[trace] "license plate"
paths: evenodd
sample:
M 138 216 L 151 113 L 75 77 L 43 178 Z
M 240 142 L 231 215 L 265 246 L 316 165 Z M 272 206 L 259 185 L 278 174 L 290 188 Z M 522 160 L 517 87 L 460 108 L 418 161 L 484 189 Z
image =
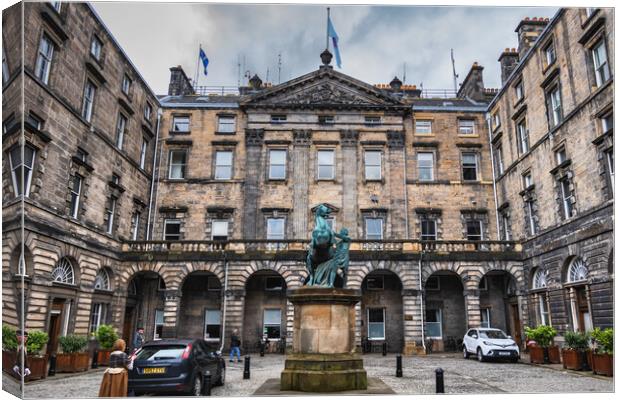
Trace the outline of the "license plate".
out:
M 499 351 L 499 355 L 502 356 L 510 356 L 511 354 L 511 352 L 507 351 Z
M 165 373 L 166 368 L 164 367 L 158 367 L 154 368 L 144 368 L 143 371 L 144 374 L 161 374 Z

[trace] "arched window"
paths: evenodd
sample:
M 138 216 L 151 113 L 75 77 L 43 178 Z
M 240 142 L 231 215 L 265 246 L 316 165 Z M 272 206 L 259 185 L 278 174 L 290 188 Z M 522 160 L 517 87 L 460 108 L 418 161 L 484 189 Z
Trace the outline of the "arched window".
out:
M 74 284 L 74 271 L 72 263 L 64 256 L 56 265 L 53 270 L 51 275 L 52 281 L 64 283 L 69 284 Z
M 109 275 L 105 268 L 101 268 L 97 273 L 96 278 L 95 276 L 94 287 L 95 289 L 106 290 L 110 290 L 110 284 Z
M 533 278 L 532 288 L 535 289 L 546 288 L 547 286 L 547 275 L 545 270 L 538 268 L 535 272 Z
M 587 279 L 588 269 L 584 261 L 578 257 L 574 257 L 571 261 L 568 267 L 567 278 L 568 282 L 577 282 L 582 281 Z

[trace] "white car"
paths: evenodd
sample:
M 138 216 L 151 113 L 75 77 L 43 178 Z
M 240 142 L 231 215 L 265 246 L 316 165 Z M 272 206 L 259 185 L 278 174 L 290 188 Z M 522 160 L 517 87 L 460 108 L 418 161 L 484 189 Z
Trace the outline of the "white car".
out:
M 463 341 L 463 356 L 466 360 L 471 354 L 475 354 L 480 362 L 489 359 L 508 359 L 512 362 L 517 362 L 520 357 L 519 347 L 513 339 L 505 334 L 502 330 L 491 328 L 475 328 L 469 330 L 465 335 Z

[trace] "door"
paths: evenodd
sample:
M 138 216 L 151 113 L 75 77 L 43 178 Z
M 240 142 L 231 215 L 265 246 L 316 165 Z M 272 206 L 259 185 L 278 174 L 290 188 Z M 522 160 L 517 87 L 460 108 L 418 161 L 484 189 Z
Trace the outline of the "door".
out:
M 583 332 L 587 331 L 592 330 L 592 326 L 586 294 L 586 290 L 585 285 L 576 289 L 577 305 L 577 311 L 579 330 Z
M 125 313 L 123 327 L 123 338 L 127 344 L 128 347 L 131 348 L 133 347 L 133 338 L 132 336 L 134 331 L 133 326 L 133 317 L 134 307 L 125 307 Z
M 47 349 L 47 354 L 51 355 L 56 354 L 58 345 L 58 338 L 60 335 L 64 302 L 64 300 L 54 300 L 51 310 L 50 315 L 50 319 L 48 333 L 49 339 Z
M 510 304 L 510 313 L 512 318 L 511 331 L 511 335 L 519 347 L 521 347 L 522 343 L 521 330 L 521 326 L 519 316 L 519 308 L 518 303 Z

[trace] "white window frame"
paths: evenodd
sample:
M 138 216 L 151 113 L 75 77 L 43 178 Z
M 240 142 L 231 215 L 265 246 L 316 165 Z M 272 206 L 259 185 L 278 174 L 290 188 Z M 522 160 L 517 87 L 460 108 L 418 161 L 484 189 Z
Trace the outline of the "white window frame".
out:
M 96 332 L 99 327 L 105 322 L 107 314 L 107 308 L 105 303 L 94 303 L 91 312 L 89 320 L 89 332 Z
M 144 119 L 148 122 L 150 122 L 150 120 L 152 112 L 152 106 L 151 104 L 147 102 L 145 105 L 144 109 L 143 114 Z
M 273 124 L 281 124 L 287 122 L 287 115 L 285 114 L 271 114 L 270 117 L 270 123 Z
M 481 322 L 480 327 L 483 328 L 491 328 L 491 323 L 490 308 L 486 307 L 480 309 L 481 317 Z M 482 316 L 486 316 L 486 325 L 485 322 L 485 318 Z
M 236 131 L 236 117 L 231 115 L 220 115 L 222 116 L 218 116 L 218 128 L 217 132 L 220 133 L 235 133 Z
M 168 179 L 175 180 L 180 180 L 185 179 L 186 173 L 187 173 L 186 169 L 187 165 L 187 158 L 188 154 L 187 149 L 170 149 L 169 152 L 169 160 L 168 175 Z M 182 163 L 173 162 L 173 158 L 175 153 L 184 154 L 184 159 Z M 181 173 L 179 177 L 173 177 L 173 169 L 180 168 Z
M 157 334 L 157 329 L 160 325 L 162 327 L 162 331 L 165 324 L 164 310 L 162 309 L 156 309 L 155 312 L 154 325 L 153 336 L 153 340 L 159 340 L 163 339 Z M 161 323 L 158 323 L 158 316 L 161 316 Z
M 601 86 L 608 81 L 611 77 L 605 39 L 601 39 L 591 50 L 597 87 Z M 601 60 L 601 55 L 605 57 Z M 599 51 L 600 48 L 602 52 Z
M 287 164 L 287 149 L 269 149 L 269 170 L 268 175 L 270 180 L 285 180 L 287 177 L 287 170 L 286 172 Z M 273 155 L 277 153 L 283 153 L 283 162 L 282 164 L 274 162 Z M 283 167 L 283 174 L 280 176 L 276 176 L 272 167 Z
M 561 121 L 562 116 L 561 107 L 561 97 L 560 88 L 558 84 L 550 90 L 548 95 L 549 97 L 549 105 L 551 109 L 550 111 L 551 115 L 551 126 L 554 127 L 558 125 Z
M 458 119 L 458 125 L 459 135 L 475 135 L 476 132 L 475 127 L 475 120 L 473 119 L 468 119 L 462 118 L 464 119 Z M 466 123 L 468 124 L 471 123 L 471 126 L 465 125 L 463 124 Z
M 106 208 L 106 214 L 108 217 L 106 229 L 107 234 L 112 234 L 114 223 L 114 216 L 118 198 L 111 196 L 109 199 L 111 207 Z
M 421 135 L 431 135 L 432 133 L 432 128 L 433 122 L 432 120 L 422 119 L 416 119 L 415 124 L 415 133 Z
M 529 133 L 526 124 L 525 119 L 521 119 L 517 124 L 517 128 L 518 144 L 519 154 L 526 154 L 529 150 Z
M 318 123 L 322 125 L 331 125 L 335 124 L 335 116 L 333 115 L 319 115 L 318 118 Z
M 143 137 L 140 153 L 140 158 L 139 162 L 140 168 L 144 170 L 145 169 L 146 155 L 148 144 L 147 139 Z
M 613 196 L 615 188 L 614 177 L 615 179 L 614 161 L 613 148 L 612 148 L 605 151 L 605 158 L 607 165 L 607 167 L 611 184 L 611 190 Z
M 423 216 L 420 220 L 420 240 L 437 240 L 437 221 L 434 219 L 428 218 Z M 432 223 L 433 228 L 434 232 L 433 237 L 429 239 L 429 237 L 432 235 L 428 234 L 424 234 L 424 224 L 427 223 Z
M 508 241 L 509 239 L 510 241 L 510 231 L 509 227 L 510 221 L 509 217 L 505 214 L 504 215 L 503 213 L 502 218 L 503 229 L 502 229 L 504 240 Z
M 571 261 L 568 267 L 567 272 L 567 283 L 572 283 L 586 281 L 588 276 L 589 271 L 584 261 L 579 257 L 574 257 Z
M 612 129 L 613 127 L 613 113 L 608 113 L 600 118 L 601 122 L 601 124 L 602 132 L 605 133 Z
M 484 240 L 484 235 L 483 224 L 481 220 L 475 220 L 471 219 L 473 220 L 467 220 L 466 223 L 466 234 L 467 240 L 475 240 L 479 241 Z M 477 221 L 480 232 L 480 238 L 478 239 L 470 239 L 469 237 L 470 235 L 468 231 L 469 225 L 469 224 Z
M 501 144 L 494 147 L 495 152 L 495 156 L 497 167 L 497 171 L 496 171 L 498 176 L 502 174 L 503 174 L 504 170 L 503 157 L 502 150 L 502 146 Z
M 434 181 L 434 152 L 418 152 L 416 155 L 418 178 L 419 181 L 429 182 Z M 424 170 L 430 170 L 430 179 L 423 179 L 421 171 Z M 429 160 L 421 160 L 421 156 L 425 156 L 430 155 L 430 166 L 425 165 Z
M 72 218 L 77 218 L 80 204 L 80 200 L 83 180 L 83 177 L 78 174 L 73 175 L 71 191 L 71 210 L 70 210 Z M 76 191 L 75 184 L 77 179 L 78 186 Z
M 383 240 L 384 233 L 383 232 L 384 228 L 383 225 L 383 218 L 377 217 L 365 217 L 365 239 L 368 240 Z M 380 221 L 379 222 L 379 226 L 380 230 L 379 235 L 373 234 L 374 235 L 369 235 L 368 224 L 371 220 L 375 221 L 376 220 Z M 376 239 L 375 236 L 380 236 Z
M 205 341 L 219 341 L 221 338 L 221 334 L 222 322 L 221 320 L 222 314 L 220 309 L 205 309 L 204 316 L 204 329 L 203 336 Z M 208 326 L 219 326 L 219 337 L 207 337 Z M 218 324 L 209 323 L 209 313 L 217 313 L 218 317 Z
M 335 151 L 332 149 L 321 149 L 317 151 L 317 180 L 333 180 L 335 177 Z M 321 154 L 331 154 L 331 164 L 326 163 L 321 165 Z M 331 174 L 328 176 L 321 176 L 321 167 L 329 167 Z
M 215 170 L 214 179 L 219 180 L 229 180 L 233 179 L 233 162 L 234 164 L 233 155 L 233 151 L 229 150 L 217 150 L 215 154 Z M 220 159 L 220 155 L 223 157 L 224 154 L 230 154 L 230 163 L 224 163 L 225 161 Z
M 378 181 L 382 180 L 382 161 L 383 155 L 381 150 L 373 150 L 369 149 L 364 151 L 364 159 L 365 179 L 368 181 Z M 378 164 L 369 162 L 368 157 L 372 154 L 378 154 Z M 369 172 L 378 169 L 378 177 L 374 176 L 369 176 Z
M 367 336 L 368 340 L 385 340 L 386 336 L 386 327 L 385 308 L 374 307 L 370 307 L 366 309 L 367 313 L 367 324 L 368 322 L 367 331 Z M 370 310 L 378 310 L 379 308 L 382 312 L 382 322 L 370 322 Z M 382 325 L 383 336 L 379 337 L 371 337 L 370 333 L 371 331 L 371 325 Z
M 116 146 L 119 150 L 123 150 L 123 145 L 125 132 L 127 128 L 128 118 L 126 117 L 121 113 L 119 113 L 116 129 Z
M 166 218 L 168 219 L 164 219 L 163 240 L 165 241 L 169 241 L 180 240 L 181 238 L 181 221 L 180 219 L 172 218 Z M 166 229 L 168 225 L 178 225 L 179 229 L 178 238 L 168 239 L 167 236 Z
M 64 257 L 57 262 L 52 271 L 51 276 L 52 282 L 58 282 L 73 285 L 75 284 L 75 269 L 71 261 L 68 258 Z
M 87 78 L 84 88 L 82 108 L 82 116 L 87 122 L 91 122 L 93 113 L 94 104 L 97 88 L 91 80 Z
M 47 85 L 49 81 L 49 77 L 54 50 L 54 43 L 47 34 L 43 34 L 40 41 L 38 50 L 36 63 L 35 68 L 35 74 L 43 83 Z M 45 43 L 47 49 L 47 53 L 43 48 Z
M 186 133 L 190 132 L 191 126 L 190 128 L 191 121 L 190 116 L 185 115 L 182 115 L 178 116 L 173 116 L 172 121 L 172 132 L 179 133 Z M 185 130 L 177 129 L 177 125 L 184 125 L 187 124 L 187 129 Z M 187 120 L 187 122 L 184 121 Z
M 18 145 L 13 147 L 9 152 L 9 160 L 14 192 L 16 197 L 22 196 L 29 197 L 34 166 L 36 154 L 36 149 L 28 144 L 25 144 L 23 149 Z M 30 167 L 25 163 L 22 156 L 26 155 L 25 147 L 32 149 L 32 156 L 30 162 Z M 15 165 L 12 155 L 15 150 L 19 150 L 19 159 L 22 160 L 18 165 Z M 22 188 L 22 181 L 18 182 L 18 178 L 16 172 L 20 167 L 22 171 L 22 177 L 24 186 Z M 27 170 L 27 176 L 25 175 Z
M 267 240 L 283 240 L 285 237 L 285 232 L 286 228 L 285 223 L 285 218 L 277 217 L 273 217 L 275 218 L 267 218 L 267 228 L 266 232 Z M 275 221 L 282 221 L 277 223 L 281 223 L 282 229 L 282 234 L 277 233 L 273 232 L 273 229 L 271 224 L 272 220 L 275 224 Z
M 135 211 L 132 216 L 132 240 L 135 240 L 134 241 L 138 239 L 139 227 L 141 213 L 137 211 Z
M 479 171 L 479 157 L 478 153 L 474 152 L 463 152 L 461 156 L 461 161 L 462 177 L 463 181 L 472 182 L 480 180 Z M 471 169 L 473 164 L 475 175 L 475 179 L 465 179 L 465 167 L 466 169 L 465 156 L 474 156 L 474 164 L 468 163 L 467 168 Z
M 529 172 L 522 175 L 523 179 L 523 189 L 526 189 L 532 186 L 533 185 L 533 181 L 532 177 L 531 172 Z
M 90 50 L 90 54 L 98 61 L 102 60 L 101 59 L 101 54 L 103 46 L 102 42 L 97 36 L 93 36 L 91 42 Z
M 131 88 L 132 81 L 128 75 L 124 73 L 123 77 L 121 87 L 122 92 L 128 96 Z
M 551 40 L 544 48 L 543 50 L 546 64 L 545 67 L 547 67 L 555 63 L 557 56 L 555 50 L 554 42 Z
M 427 338 L 436 339 L 442 339 L 443 337 L 443 313 L 441 308 L 437 308 L 437 309 L 434 308 L 430 310 L 435 310 L 437 314 L 436 314 L 438 321 L 434 322 L 431 322 L 425 321 L 425 328 L 429 323 L 438 324 L 439 328 L 439 336 L 430 336 L 425 332 Z
M 530 235 L 535 235 L 537 232 L 534 216 L 534 211 L 533 209 L 534 205 L 534 201 L 532 200 L 527 200 L 526 202 L 527 212 L 527 216 L 529 225 L 528 228 Z
M 365 116 L 364 119 L 364 124 L 367 126 L 377 126 L 381 125 L 381 117 L 379 116 Z
M 523 81 L 520 81 L 515 87 L 515 94 L 518 102 L 524 98 Z
M 267 339 L 271 341 L 276 340 L 280 340 L 282 336 L 282 309 L 280 308 L 265 308 L 263 312 L 263 332 L 266 332 L 267 328 L 271 326 L 276 326 L 276 324 L 267 324 L 266 321 L 266 316 L 268 311 L 276 311 L 276 309 L 279 313 L 279 319 L 280 321 L 278 325 L 279 329 L 279 337 L 277 338 L 269 338 Z
M 60 13 L 62 8 L 62 2 L 60 1 L 50 1 L 49 3 L 54 10 L 58 13 Z
M 225 236 L 227 238 L 225 239 L 217 239 L 220 240 L 228 240 L 229 232 L 229 220 L 219 219 L 215 220 L 212 220 L 211 225 L 211 240 L 216 240 L 215 237 Z M 225 235 L 216 235 L 215 232 L 216 231 L 215 226 L 224 226 L 225 223 Z
M 572 217 L 573 207 L 571 201 L 572 196 L 568 187 L 565 186 L 570 186 L 570 182 L 567 177 L 559 181 L 561 191 L 562 199 L 562 207 L 563 215 L 564 219 L 568 219 Z
M 538 295 L 538 299 L 539 313 L 541 325 L 549 325 L 550 320 L 549 319 L 549 311 L 547 305 L 547 300 L 546 302 L 547 297 L 545 293 L 539 293 Z
M 555 152 L 555 157 L 556 165 L 559 165 L 563 163 L 567 159 L 566 150 L 564 146 L 560 146 Z

